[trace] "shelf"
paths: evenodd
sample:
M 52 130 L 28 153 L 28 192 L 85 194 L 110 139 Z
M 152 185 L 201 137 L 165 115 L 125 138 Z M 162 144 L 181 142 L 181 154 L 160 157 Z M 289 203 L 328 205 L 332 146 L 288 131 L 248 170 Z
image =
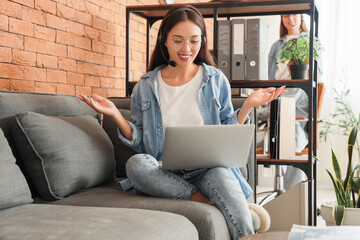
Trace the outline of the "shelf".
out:
M 205 18 L 212 18 L 214 15 L 214 9 L 218 10 L 218 17 L 261 15 L 275 15 L 287 12 L 297 13 L 298 12 L 310 12 L 313 1 L 314 0 L 247 0 L 245 1 L 212 2 L 200 3 L 191 3 L 191 5 L 195 6 L 201 13 Z M 182 4 L 172 4 L 170 5 L 147 5 L 127 6 L 127 10 L 139 16 L 144 18 L 161 19 L 171 7 Z
M 308 163 L 308 156 L 306 155 L 296 156 L 288 158 L 280 159 L 271 159 L 269 155 L 263 154 L 257 154 L 257 163 L 260 164 L 280 165 L 285 165 L 289 164 L 291 165 L 294 163 Z
M 229 81 L 232 87 L 237 88 L 235 87 L 242 88 L 255 88 L 274 87 L 279 87 L 285 85 L 288 87 L 307 88 L 309 87 L 309 80 L 297 79 L 294 79 L 290 80 L 231 80 Z

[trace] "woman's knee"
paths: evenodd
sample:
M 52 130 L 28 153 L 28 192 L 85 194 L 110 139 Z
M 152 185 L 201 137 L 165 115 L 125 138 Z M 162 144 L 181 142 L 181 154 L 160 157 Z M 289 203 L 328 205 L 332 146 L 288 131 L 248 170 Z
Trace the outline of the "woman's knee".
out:
M 214 187 L 218 186 L 219 187 L 224 188 L 222 187 L 232 185 L 234 184 L 238 185 L 238 182 L 235 176 L 231 171 L 230 169 L 222 167 L 218 167 L 207 170 L 203 176 L 203 180 Z
M 126 172 L 128 176 L 132 176 L 138 174 L 142 174 L 142 172 L 148 171 L 149 168 L 152 168 L 158 166 L 157 160 L 155 158 L 148 154 L 136 154 L 129 158 L 126 164 Z

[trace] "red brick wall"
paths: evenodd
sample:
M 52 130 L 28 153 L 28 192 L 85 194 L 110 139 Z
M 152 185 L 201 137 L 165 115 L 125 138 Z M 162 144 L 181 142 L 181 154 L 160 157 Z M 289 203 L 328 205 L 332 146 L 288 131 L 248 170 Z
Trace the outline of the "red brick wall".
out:
M 0 0 L 0 90 L 65 94 L 76 94 L 83 93 L 88 95 L 94 93 L 107 97 L 114 96 L 125 96 L 125 9 L 127 5 L 158 4 L 158 0 L 10 0 Z M 146 68 L 145 63 L 146 59 L 145 52 L 145 21 L 141 18 L 132 15 L 131 30 L 131 71 L 130 76 L 131 80 L 136 80 L 144 73 Z M 206 2 L 207 0 L 192 0 L 187 1 L 177 0 L 176 3 L 193 2 Z M 156 24 L 151 36 L 156 36 Z M 213 34 L 208 32 L 209 37 Z

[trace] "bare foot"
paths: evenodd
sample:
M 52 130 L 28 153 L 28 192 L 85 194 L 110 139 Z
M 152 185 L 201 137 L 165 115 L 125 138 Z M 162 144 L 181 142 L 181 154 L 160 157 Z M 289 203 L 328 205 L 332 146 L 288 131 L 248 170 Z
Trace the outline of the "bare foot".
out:
M 208 198 L 199 191 L 194 192 L 196 193 L 191 194 L 190 199 L 190 200 L 200 202 L 211 204 L 213 204 L 210 200 L 209 198 Z

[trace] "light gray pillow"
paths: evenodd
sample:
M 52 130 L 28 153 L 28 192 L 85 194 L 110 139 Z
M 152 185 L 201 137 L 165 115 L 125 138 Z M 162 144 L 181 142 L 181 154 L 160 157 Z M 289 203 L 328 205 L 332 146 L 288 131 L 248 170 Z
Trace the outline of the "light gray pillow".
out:
M 109 138 L 95 118 L 86 115 L 67 117 L 62 117 L 46 116 L 41 114 L 30 112 L 16 115 L 12 130 L 13 136 L 16 146 L 32 182 L 44 200 L 54 200 L 59 199 L 85 188 L 89 188 L 114 179 L 114 170 L 115 166 L 113 146 Z
M 13 156 L 7 140 L 4 136 L 3 131 L 0 129 L 0 185 L 0 209 L 2 209 L 24 204 L 30 203 L 33 201 L 31 197 L 31 193 L 25 178 L 17 165 L 16 165 L 14 156 Z

